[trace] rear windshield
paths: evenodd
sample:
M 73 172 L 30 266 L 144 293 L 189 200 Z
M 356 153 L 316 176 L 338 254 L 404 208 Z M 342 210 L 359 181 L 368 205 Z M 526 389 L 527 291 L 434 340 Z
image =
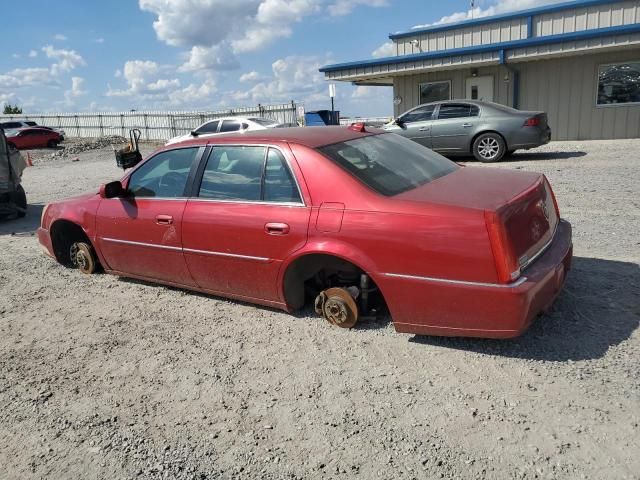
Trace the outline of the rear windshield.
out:
M 353 175 L 366 185 L 381 194 L 387 196 L 393 196 L 420 186 L 454 171 L 458 169 L 458 165 L 427 148 L 413 141 L 392 133 L 369 136 L 318 148 L 319 151 Z

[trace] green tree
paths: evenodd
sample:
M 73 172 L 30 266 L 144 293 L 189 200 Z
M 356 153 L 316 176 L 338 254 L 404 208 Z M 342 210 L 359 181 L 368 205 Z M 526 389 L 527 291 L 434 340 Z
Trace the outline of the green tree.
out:
M 22 108 L 17 105 L 5 104 L 3 113 L 6 114 L 21 114 L 23 113 Z

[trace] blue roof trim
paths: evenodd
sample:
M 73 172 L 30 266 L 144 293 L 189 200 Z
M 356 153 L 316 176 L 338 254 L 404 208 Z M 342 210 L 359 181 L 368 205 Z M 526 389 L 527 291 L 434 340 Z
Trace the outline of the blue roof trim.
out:
M 328 65 L 319 69 L 320 72 L 328 72 L 363 67 L 409 63 L 415 61 L 490 52 L 563 42 L 583 40 L 612 35 L 635 33 L 640 33 L 640 24 L 635 24 L 580 31 L 564 34 L 559 34 L 491 44 L 453 49 L 400 56 L 387 57 L 375 59 Z
M 485 24 L 517 18 L 555 12 L 575 8 L 582 8 L 586 7 L 612 3 L 618 3 L 624 0 L 577 0 L 557 4 L 544 6 L 492 16 L 446 24 L 436 25 L 400 32 L 393 34 L 389 34 L 389 39 L 396 39 L 414 36 L 425 33 L 430 33 L 455 29 L 459 28 Z

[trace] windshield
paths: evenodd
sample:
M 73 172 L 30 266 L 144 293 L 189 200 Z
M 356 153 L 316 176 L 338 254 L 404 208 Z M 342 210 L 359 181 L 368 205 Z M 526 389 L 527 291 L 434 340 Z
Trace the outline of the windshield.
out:
M 383 195 L 392 196 L 420 186 L 454 171 L 458 169 L 458 165 L 427 148 L 413 141 L 392 133 L 370 136 L 317 148 L 319 151 L 353 175 L 366 185 Z
M 279 123 L 275 121 L 270 119 L 264 118 L 253 117 L 248 119 L 249 120 L 259 124 L 259 125 L 264 126 L 269 126 L 276 125 Z

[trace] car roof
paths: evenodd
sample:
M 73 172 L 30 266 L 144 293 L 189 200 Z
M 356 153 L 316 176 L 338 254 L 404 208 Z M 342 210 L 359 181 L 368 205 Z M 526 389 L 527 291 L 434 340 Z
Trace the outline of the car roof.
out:
M 234 132 L 220 134 L 206 138 L 187 140 L 170 145 L 170 147 L 207 144 L 208 145 L 238 143 L 265 143 L 282 142 L 293 143 L 315 148 L 377 134 L 386 133 L 382 130 L 369 127 L 363 132 L 344 126 L 321 126 L 319 127 L 294 127 L 247 131 L 242 133 Z

